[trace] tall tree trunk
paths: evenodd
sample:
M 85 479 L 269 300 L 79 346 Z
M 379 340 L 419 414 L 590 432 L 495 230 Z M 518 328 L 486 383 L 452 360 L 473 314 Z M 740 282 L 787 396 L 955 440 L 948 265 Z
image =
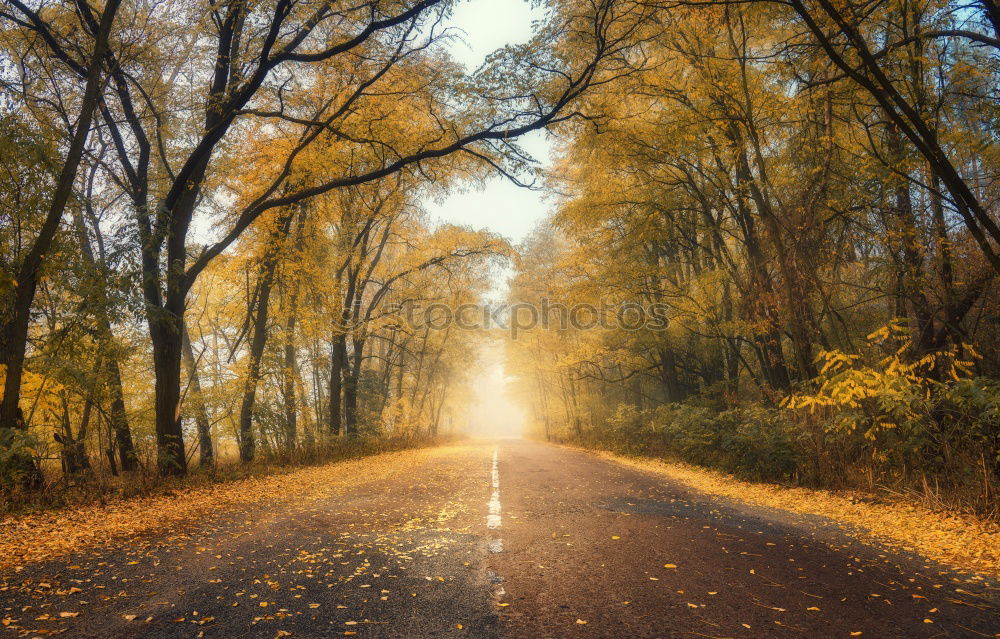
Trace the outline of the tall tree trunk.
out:
M 440 430 L 440 421 L 443 408 L 447 395 L 447 386 L 442 386 L 441 395 L 434 410 L 434 416 L 432 422 L 431 437 L 437 437 Z
M 106 364 L 107 387 L 111 397 L 109 420 L 120 459 L 120 466 L 123 471 L 132 471 L 138 467 L 138 461 L 130 429 L 125 406 L 121 372 L 114 344 L 114 337 L 108 310 L 109 301 L 105 289 L 98 285 L 95 292 L 96 302 L 95 318 L 98 324 L 98 330 L 104 351 L 104 360 Z M 74 220 L 83 259 L 87 266 L 104 278 L 107 274 L 106 263 L 100 229 L 96 219 L 92 217 L 92 224 L 97 238 L 100 260 L 98 260 L 91 245 L 82 211 L 77 208 L 74 212 Z
M 357 435 L 358 431 L 357 409 L 358 405 L 358 387 L 362 366 L 365 343 L 365 338 L 359 338 L 353 341 L 353 348 L 350 369 L 344 380 L 344 403 L 345 433 L 350 436 Z
M 254 328 L 250 346 L 248 372 L 245 380 L 239 420 L 239 445 L 241 461 L 245 463 L 253 460 L 255 453 L 255 441 L 252 428 L 256 393 L 260 377 L 262 359 L 267 340 L 269 302 L 275 279 L 275 274 L 281 248 L 289 233 L 292 215 L 290 211 L 279 217 L 276 230 L 271 237 L 260 275 L 258 286 L 258 294 L 253 324 Z
M 107 363 L 109 382 L 108 386 L 111 394 L 111 402 L 108 420 L 115 438 L 115 442 L 119 457 L 120 466 L 123 471 L 132 471 L 138 469 L 139 463 L 128 421 L 124 398 L 120 365 L 115 357 L 109 355 Z
M 535 369 L 535 373 L 538 390 L 540 410 L 543 418 L 543 426 L 545 441 L 551 441 L 550 416 L 547 394 L 545 390 L 543 375 L 536 365 Z
M 659 366 L 665 397 L 668 402 L 681 402 L 684 398 L 684 393 L 678 378 L 676 367 L 675 354 L 670 348 L 660 348 L 658 352 L 659 358 Z
M 298 435 L 296 386 L 298 375 L 298 368 L 295 337 L 299 298 L 300 278 L 296 272 L 289 277 L 289 301 L 284 334 L 284 347 L 283 380 L 285 407 L 285 445 L 288 450 L 292 450 L 296 447 Z M 301 205 L 297 221 L 295 237 L 295 257 L 300 260 L 303 246 L 307 207 Z
M 783 390 L 789 387 L 790 379 L 781 344 L 780 319 L 771 301 L 775 296 L 771 275 L 768 270 L 754 218 L 751 213 L 748 198 L 753 179 L 745 152 L 745 147 L 740 130 L 734 123 L 727 134 L 732 146 L 735 166 L 737 210 L 736 221 L 742 234 L 752 283 L 749 293 L 750 314 L 768 324 L 767 330 L 756 338 L 759 345 L 763 376 L 774 390 Z
M 286 447 L 290 450 L 295 448 L 297 437 L 297 406 L 296 387 L 297 367 L 295 341 L 294 337 L 298 302 L 298 292 L 296 283 L 291 294 L 289 313 L 286 320 L 283 371 L 283 379 L 285 406 L 285 431 Z
M 184 365 L 188 370 L 188 389 L 187 394 L 194 408 L 195 419 L 199 440 L 199 446 L 200 456 L 199 461 L 201 466 L 212 466 L 215 460 L 214 455 L 214 447 L 211 435 L 210 420 L 205 403 L 197 367 L 197 362 L 194 354 L 189 332 L 185 324 L 182 339 Z
M 155 429 L 157 444 L 157 467 L 161 476 L 184 476 L 187 471 L 187 466 L 181 419 L 181 401 L 180 393 L 183 321 L 183 308 L 173 304 L 162 310 L 151 309 L 151 315 L 148 319 L 153 350 L 155 385 Z
M 347 354 L 347 333 L 351 325 L 352 311 L 355 305 L 354 300 L 357 290 L 357 279 L 361 267 L 351 265 L 350 256 L 335 276 L 336 290 L 340 290 L 345 271 L 347 275 L 346 288 L 338 322 L 334 327 L 334 333 L 331 346 L 331 370 L 329 384 L 330 401 L 329 412 L 329 427 L 331 435 L 339 435 L 344 432 L 343 403 L 346 393 L 345 386 L 349 373 L 347 369 L 349 365 Z M 366 246 L 366 239 L 362 239 L 362 247 Z M 360 237 L 367 238 L 367 230 Z
M 102 66 L 112 25 L 121 0 L 108 0 L 104 7 L 88 65 L 80 112 L 46 216 L 38 235 L 18 269 L 15 279 L 17 283 L 8 299 L 2 300 L 0 308 L 3 315 L 0 327 L 0 362 L 5 368 L 4 392 L 0 404 L 0 446 L 13 437 L 13 431 L 27 429 L 20 407 L 20 389 L 26 350 L 31 307 L 33 303 L 40 272 L 50 249 L 72 191 L 99 98 Z M 42 482 L 41 472 L 30 457 L 20 453 L 13 456 L 11 463 L 24 485 L 37 488 Z
M 738 393 L 739 387 L 740 343 L 738 338 L 728 336 L 725 338 L 726 346 L 725 350 L 727 389 L 734 397 Z M 732 298 L 732 285 L 728 280 L 724 282 L 722 295 L 723 321 L 727 326 L 731 326 L 734 314 Z
M 82 414 L 80 427 L 77 434 L 73 433 L 67 392 L 63 390 L 60 394 L 62 409 L 61 421 L 63 433 L 55 433 L 54 438 L 62 446 L 61 457 L 63 473 L 67 475 L 74 475 L 90 469 L 90 461 L 86 453 L 85 440 L 93 407 L 93 400 L 92 393 L 87 394 Z M 99 360 L 95 367 L 98 371 L 101 365 Z
M 340 435 L 342 431 L 342 402 L 343 372 L 346 362 L 346 335 L 339 333 L 333 337 L 331 349 L 331 369 L 329 383 L 329 431 L 331 435 Z

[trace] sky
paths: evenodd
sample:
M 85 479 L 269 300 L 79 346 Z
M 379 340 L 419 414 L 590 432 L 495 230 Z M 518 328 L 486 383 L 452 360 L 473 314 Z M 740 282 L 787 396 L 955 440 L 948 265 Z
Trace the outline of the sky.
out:
M 439 202 L 428 200 L 423 204 L 433 219 L 440 223 L 453 223 L 491 231 L 502 235 L 515 244 L 523 240 L 546 215 L 549 207 L 542 192 L 515 186 L 503 177 L 493 177 L 480 186 L 452 194 Z M 452 55 L 463 63 L 470 72 L 477 68 L 489 53 L 506 45 L 525 42 L 530 36 L 532 22 L 542 17 L 542 10 L 531 6 L 523 0 L 466 0 L 458 4 L 449 25 L 465 31 L 465 43 L 456 41 L 452 46 Z M 524 409 L 509 395 L 510 371 L 505 370 L 503 352 L 499 344 L 484 344 L 479 360 L 479 373 L 474 384 L 476 399 L 472 412 L 471 434 L 503 437 L 520 436 L 527 418 Z M 551 159 L 551 145 L 544 132 L 538 131 L 521 138 L 518 143 L 545 167 Z M 497 272 L 492 299 L 503 298 L 507 279 L 512 273 L 508 268 Z
M 546 214 L 548 207 L 541 192 L 518 187 L 501 177 L 492 177 L 482 187 L 454 193 L 438 203 L 429 199 L 423 204 L 435 221 L 483 228 L 502 235 L 516 243 L 522 240 Z M 543 9 L 531 7 L 525 0 L 465 0 L 458 4 L 448 25 L 465 31 L 464 42 L 455 41 L 451 46 L 451 54 L 464 64 L 470 72 L 479 67 L 488 54 L 506 45 L 525 42 L 530 37 L 532 21 L 543 17 Z M 550 159 L 551 145 L 541 130 L 522 137 L 519 143 L 545 167 Z

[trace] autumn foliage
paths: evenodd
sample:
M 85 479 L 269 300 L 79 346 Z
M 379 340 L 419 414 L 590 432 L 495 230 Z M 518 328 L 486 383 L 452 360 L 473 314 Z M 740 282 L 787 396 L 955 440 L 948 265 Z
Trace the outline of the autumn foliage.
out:
M 918 495 L 929 501 L 996 515 L 1000 473 L 996 336 L 997 218 L 997 13 L 994 4 L 933 2 L 680 3 L 665 7 L 641 33 L 642 55 L 631 59 L 632 72 L 587 94 L 597 118 L 575 126 L 549 184 L 562 195 L 552 217 L 526 242 L 510 295 L 513 303 L 554 299 L 598 308 L 658 304 L 670 308 L 666 330 L 540 328 L 508 343 L 522 398 L 532 406 L 535 431 L 550 439 L 583 442 L 630 452 L 663 454 L 756 478 Z

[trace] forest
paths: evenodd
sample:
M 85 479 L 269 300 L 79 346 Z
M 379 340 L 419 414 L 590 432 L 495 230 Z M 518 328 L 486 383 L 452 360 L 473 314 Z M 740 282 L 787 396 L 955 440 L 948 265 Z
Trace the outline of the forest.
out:
M 463 68 L 448 48 L 463 36 L 447 25 L 456 0 L 2 0 L 0 21 L 0 510 L 106 491 L 126 492 L 216 469 L 295 464 L 429 442 L 464 432 L 483 346 L 501 341 L 513 393 L 526 409 L 528 435 L 554 442 L 683 460 L 756 480 L 888 492 L 989 517 L 1000 517 L 1000 309 L 994 297 L 1000 265 L 1000 6 L 991 0 L 538 0 L 545 13 L 525 42 L 498 48 L 476 70 Z M 482 227 L 440 224 L 423 205 L 496 176 L 549 194 L 553 212 L 519 245 Z M 542 308 L 551 301 L 611 317 L 624 308 L 658 309 L 665 321 L 634 326 L 618 322 L 545 322 L 515 333 L 472 328 L 407 309 L 481 305 L 503 275 L 511 264 L 506 304 Z M 518 140 L 543 131 L 557 148 L 551 168 L 540 165 Z
M 525 243 L 510 299 L 538 304 L 552 299 L 612 315 L 625 304 L 670 309 L 666 329 L 601 322 L 600 329 L 554 321 L 507 343 L 520 395 L 531 407 L 533 428 L 545 437 L 631 453 L 662 455 L 756 479 L 832 488 L 861 488 L 996 517 L 1000 484 L 1000 404 L 997 289 L 998 93 L 1000 8 L 994 2 L 683 2 L 672 5 L 639 32 L 638 60 L 622 78 L 587 92 L 584 111 L 601 115 L 564 138 L 558 165 L 546 180 L 560 196 L 553 216 Z

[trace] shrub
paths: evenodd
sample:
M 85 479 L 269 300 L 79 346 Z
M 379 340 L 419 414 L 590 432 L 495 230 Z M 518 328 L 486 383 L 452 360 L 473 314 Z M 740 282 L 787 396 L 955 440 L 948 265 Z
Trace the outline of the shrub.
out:
M 759 407 L 739 408 L 722 412 L 707 407 L 684 404 L 663 405 L 652 411 L 639 411 L 633 405 L 619 405 L 604 429 L 591 435 L 592 443 L 626 453 L 664 455 L 691 463 L 717 468 L 751 479 L 785 480 L 795 472 L 794 427 L 780 410 Z

